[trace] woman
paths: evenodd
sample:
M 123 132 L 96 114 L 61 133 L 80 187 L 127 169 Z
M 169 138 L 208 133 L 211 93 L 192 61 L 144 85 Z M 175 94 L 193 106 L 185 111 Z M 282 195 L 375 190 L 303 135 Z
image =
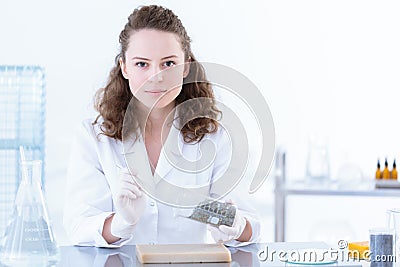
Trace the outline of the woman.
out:
M 203 68 L 196 60 L 191 50 L 189 37 L 177 16 L 171 11 L 163 7 L 151 5 L 139 8 L 134 10 L 119 37 L 121 50 L 116 59 L 116 63 L 110 74 L 107 85 L 96 93 L 95 106 L 100 115 L 93 121 L 84 121 L 72 149 L 71 160 L 68 171 L 67 198 L 64 216 L 64 226 L 72 242 L 77 245 L 109 247 L 141 243 L 205 243 L 208 229 L 216 242 L 222 242 L 227 245 L 238 246 L 257 241 L 259 234 L 259 223 L 251 209 L 231 192 L 225 197 L 233 199 L 238 208 L 232 228 L 221 224 L 220 228 L 210 226 L 178 216 L 176 211 L 180 208 L 169 205 L 150 193 L 149 197 L 137 181 L 150 181 L 155 177 L 178 184 L 193 186 L 208 183 L 211 193 L 213 181 L 226 171 L 229 162 L 230 148 L 227 135 L 216 121 L 220 113 L 216 107 L 211 86 L 206 80 Z M 216 145 L 216 155 L 209 167 L 200 174 L 193 175 L 172 166 L 161 152 L 166 142 L 174 132 L 178 134 L 177 142 L 182 154 L 179 158 L 191 158 L 195 160 L 200 147 L 204 142 L 209 141 Z M 191 99 L 208 99 L 191 104 L 189 108 L 174 109 L 178 106 Z M 192 117 L 200 110 L 203 116 Z M 178 128 L 173 125 L 178 120 Z M 189 80 L 198 82 L 184 83 Z M 126 169 L 127 163 L 131 172 Z

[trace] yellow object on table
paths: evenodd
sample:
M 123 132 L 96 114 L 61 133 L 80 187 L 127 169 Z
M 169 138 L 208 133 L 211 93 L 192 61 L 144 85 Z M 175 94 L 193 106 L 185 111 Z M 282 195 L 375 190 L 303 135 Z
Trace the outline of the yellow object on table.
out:
M 368 259 L 370 255 L 369 250 L 369 241 L 363 241 L 359 242 L 349 242 L 348 245 L 348 249 L 349 257 L 355 259 Z

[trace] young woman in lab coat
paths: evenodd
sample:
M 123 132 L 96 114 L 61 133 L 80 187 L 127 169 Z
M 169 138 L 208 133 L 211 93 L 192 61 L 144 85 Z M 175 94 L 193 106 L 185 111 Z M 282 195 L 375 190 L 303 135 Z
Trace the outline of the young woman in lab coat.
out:
M 232 151 L 227 134 L 217 122 L 219 112 L 213 100 L 201 107 L 208 117 L 197 118 L 186 123 L 178 130 L 169 122 L 185 115 L 177 109 L 172 118 L 169 114 L 179 104 L 191 99 L 202 97 L 215 98 L 210 84 L 203 82 L 184 84 L 188 77 L 205 79 L 204 70 L 191 51 L 190 39 L 177 16 L 168 9 L 153 5 L 138 8 L 130 15 L 126 24 L 119 37 L 121 48 L 105 88 L 98 91 L 95 98 L 95 106 L 100 115 L 94 120 L 87 120 L 82 123 L 72 148 L 67 180 L 67 196 L 64 217 L 64 227 L 73 244 L 86 246 L 117 247 L 126 244 L 151 243 L 205 243 L 208 230 L 215 241 L 231 246 L 241 246 L 258 240 L 260 232 L 260 225 L 254 210 L 236 194 L 232 192 L 225 196 L 225 200 L 231 199 L 238 208 L 233 226 L 213 227 L 176 215 L 177 208 L 157 200 L 154 196 L 146 194 L 144 188 L 139 185 L 134 178 L 144 181 L 152 179 L 157 176 L 173 183 L 195 186 L 205 182 L 212 188 L 212 182 L 220 176 L 227 169 Z M 202 142 L 211 141 L 216 147 L 216 153 L 212 163 L 206 170 L 194 176 L 176 168 L 161 153 L 164 144 L 161 135 L 162 131 L 168 135 L 177 132 L 179 136 L 177 146 L 181 148 L 181 157 L 197 160 Z M 132 138 L 123 140 L 123 125 L 125 116 L 130 116 L 130 131 Z M 146 113 L 150 113 L 146 122 L 144 118 Z M 130 173 L 126 167 L 128 161 Z

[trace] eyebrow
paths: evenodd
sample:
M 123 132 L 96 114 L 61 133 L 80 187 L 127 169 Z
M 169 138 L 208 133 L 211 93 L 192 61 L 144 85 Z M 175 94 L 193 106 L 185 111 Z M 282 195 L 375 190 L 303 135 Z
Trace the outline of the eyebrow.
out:
M 134 57 L 133 56 L 132 60 L 134 59 L 145 60 L 150 61 L 152 60 L 144 57 L 136 57 L 138 56 Z M 171 56 L 167 56 L 160 59 L 163 60 L 171 58 L 176 58 L 179 56 L 175 55 L 169 55 Z

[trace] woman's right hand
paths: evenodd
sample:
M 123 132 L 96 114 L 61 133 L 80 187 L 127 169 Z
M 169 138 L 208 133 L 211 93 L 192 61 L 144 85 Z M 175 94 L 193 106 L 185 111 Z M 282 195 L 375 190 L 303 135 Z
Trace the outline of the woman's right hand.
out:
M 117 192 L 114 197 L 114 203 L 116 211 L 113 218 L 111 225 L 111 233 L 115 236 L 123 238 L 128 238 L 132 234 L 134 226 L 139 220 L 143 213 L 144 213 L 147 201 L 147 197 L 141 189 L 134 180 L 132 176 L 128 169 L 124 168 L 119 170 L 119 180 Z M 135 173 L 131 173 L 134 175 L 137 175 Z

